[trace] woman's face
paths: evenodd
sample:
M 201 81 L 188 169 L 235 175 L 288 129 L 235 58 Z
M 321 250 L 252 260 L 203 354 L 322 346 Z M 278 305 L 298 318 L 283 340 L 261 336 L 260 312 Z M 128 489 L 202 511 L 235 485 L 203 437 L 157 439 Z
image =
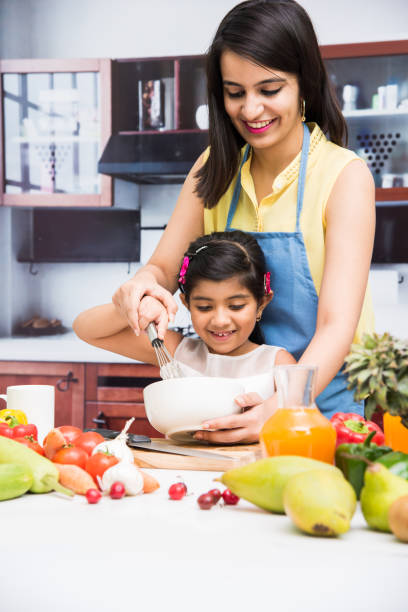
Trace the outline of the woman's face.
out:
M 226 111 L 239 134 L 254 148 L 267 148 L 280 143 L 293 133 L 298 133 L 301 123 L 299 86 L 296 75 L 260 66 L 230 50 L 222 52 L 220 64 L 224 90 L 224 103 Z

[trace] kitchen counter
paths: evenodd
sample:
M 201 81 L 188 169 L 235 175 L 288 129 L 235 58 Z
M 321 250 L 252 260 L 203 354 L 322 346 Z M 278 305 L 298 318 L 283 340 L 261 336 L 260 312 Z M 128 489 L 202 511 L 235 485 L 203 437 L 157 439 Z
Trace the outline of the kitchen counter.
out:
M 29 337 L 25 337 L 17 336 L 0 338 L 0 361 L 28 361 L 97 363 L 140 363 L 129 358 L 93 346 L 86 343 L 78 338 L 73 331 L 53 336 Z
M 109 612 L 122 610 L 241 611 L 262 610 L 316 612 L 361 612 L 406 611 L 406 578 L 408 571 L 408 545 L 398 542 L 393 535 L 369 531 L 359 509 L 353 518 L 351 530 L 338 539 L 316 538 L 299 533 L 287 517 L 268 513 L 243 500 L 236 506 L 216 506 L 208 511 L 199 510 L 196 497 L 214 486 L 215 472 L 184 472 L 168 470 L 148 470 L 160 481 L 161 488 L 152 494 L 115 500 L 103 497 L 98 505 L 89 505 L 81 495 L 71 499 L 53 493 L 45 495 L 28 495 L 0 503 L 3 528 L 0 543 L 1 610 L 5 612 L 24 612 L 31 610 L 45 612 Z M 170 484 L 182 478 L 191 494 L 181 501 L 169 501 L 167 491 Z

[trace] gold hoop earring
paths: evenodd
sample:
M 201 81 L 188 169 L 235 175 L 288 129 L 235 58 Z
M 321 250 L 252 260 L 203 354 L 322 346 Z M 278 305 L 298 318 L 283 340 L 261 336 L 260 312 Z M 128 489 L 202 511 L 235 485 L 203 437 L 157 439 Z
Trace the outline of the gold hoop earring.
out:
M 305 122 L 306 118 L 305 111 L 305 101 L 303 98 L 301 101 L 301 121 L 304 122 Z

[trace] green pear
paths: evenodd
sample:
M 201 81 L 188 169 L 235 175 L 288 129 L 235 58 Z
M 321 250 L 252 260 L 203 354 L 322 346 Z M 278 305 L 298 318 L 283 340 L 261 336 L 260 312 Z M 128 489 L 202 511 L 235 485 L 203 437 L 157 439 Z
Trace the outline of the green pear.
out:
M 357 501 L 354 489 L 344 477 L 332 471 L 318 469 L 300 473 L 290 478 L 284 490 L 283 498 L 285 511 L 299 529 L 309 534 L 317 536 L 337 536 L 349 530 L 351 520 L 355 511 Z
M 408 494 L 408 481 L 392 472 L 384 466 L 379 463 L 374 463 L 367 468 L 364 477 L 364 485 L 362 490 L 360 499 L 362 512 L 369 526 L 375 529 L 388 532 L 391 532 L 388 517 L 388 511 L 393 502 L 398 498 Z
M 330 471 L 342 476 L 342 472 L 333 465 L 309 458 L 298 456 L 277 456 L 265 458 L 225 472 L 219 480 L 238 496 L 266 510 L 277 513 L 284 513 L 283 498 L 283 491 L 290 477 L 298 473 L 313 469 L 318 469 Z

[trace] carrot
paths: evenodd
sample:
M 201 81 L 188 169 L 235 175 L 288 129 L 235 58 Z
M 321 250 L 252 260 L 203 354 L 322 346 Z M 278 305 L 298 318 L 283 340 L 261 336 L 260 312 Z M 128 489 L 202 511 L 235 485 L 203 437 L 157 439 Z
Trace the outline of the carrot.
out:
M 142 475 L 143 479 L 143 493 L 150 493 L 158 489 L 160 486 L 159 482 L 152 476 L 150 474 L 146 473 L 141 470 L 139 470 Z
M 57 452 L 59 450 L 67 443 L 63 435 L 59 430 L 54 428 L 47 435 L 44 441 L 44 445 L 43 446 L 44 450 L 44 454 L 48 459 L 52 460 Z
M 55 464 L 59 472 L 59 482 L 64 486 L 81 495 L 85 495 L 89 489 L 98 488 L 92 477 L 83 469 L 78 466 L 71 464 Z

